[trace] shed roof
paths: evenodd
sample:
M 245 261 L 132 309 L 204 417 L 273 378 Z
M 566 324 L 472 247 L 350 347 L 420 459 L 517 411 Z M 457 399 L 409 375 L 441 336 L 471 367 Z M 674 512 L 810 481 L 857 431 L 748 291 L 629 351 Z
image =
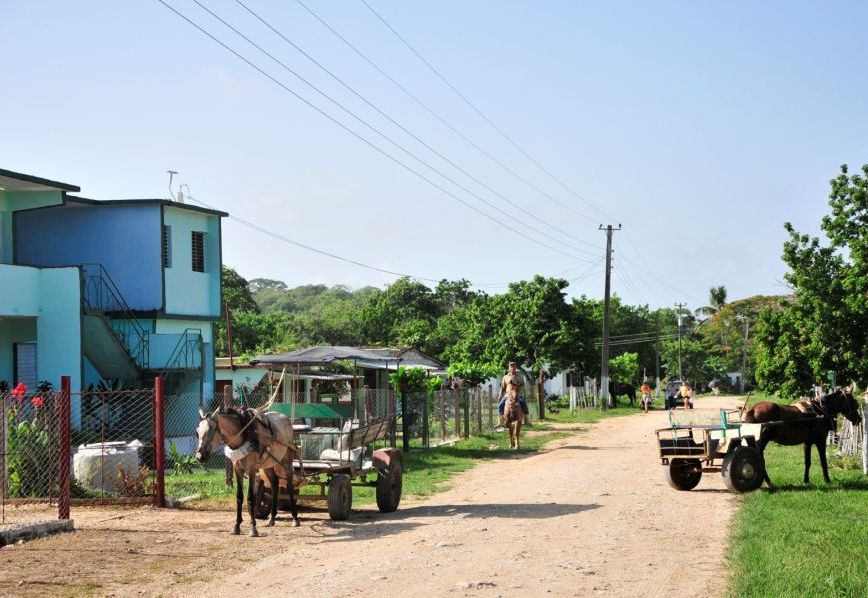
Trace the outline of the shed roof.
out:
M 275 355 L 261 355 L 249 361 L 253 364 L 283 364 L 297 366 L 310 366 L 327 364 L 339 360 L 364 360 L 368 362 L 381 362 L 396 361 L 395 357 L 381 355 L 355 347 L 343 346 L 317 346 Z

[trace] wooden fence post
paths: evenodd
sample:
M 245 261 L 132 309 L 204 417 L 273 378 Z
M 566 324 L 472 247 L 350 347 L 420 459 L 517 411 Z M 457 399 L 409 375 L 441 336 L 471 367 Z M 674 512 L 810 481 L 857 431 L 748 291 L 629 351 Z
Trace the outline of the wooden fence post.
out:
M 440 429 L 441 430 L 440 437 L 441 443 L 445 442 L 446 434 L 446 415 L 445 411 L 446 395 L 442 390 L 437 392 L 438 400 L 439 411 Z
M 59 420 L 59 478 L 58 518 L 62 520 L 70 519 L 71 484 L 71 378 L 67 376 L 61 376 L 61 392 L 56 407 Z M 4 428 L 6 420 L 4 416 L 0 429 Z
M 488 403 L 489 425 L 490 429 L 495 427 L 494 406 L 494 400 L 493 385 L 489 384 L 488 387 Z
M 430 444 L 429 438 L 430 434 L 429 427 L 429 402 L 433 397 L 433 392 L 426 391 L 423 402 L 422 421 L 422 444 L 424 448 L 428 448 Z
M 470 388 L 464 390 L 464 399 L 462 408 L 464 417 L 464 432 L 463 436 L 467 439 L 470 435 Z
M 866 398 L 864 404 L 862 425 L 863 429 L 862 442 L 862 452 L 863 474 L 868 475 L 868 422 L 865 421 L 865 415 L 868 415 L 868 398 Z
M 233 485 L 233 468 L 232 461 L 228 458 L 224 460 L 225 462 L 224 468 L 225 476 L 225 483 L 227 488 L 231 488 Z M 233 404 L 233 391 L 231 385 L 226 385 L 223 389 L 223 409 L 229 409 Z
M 483 416 L 483 402 L 482 398 L 483 388 L 481 384 L 478 384 L 475 390 L 476 392 L 476 398 L 477 432 L 478 436 L 482 434 Z
M 166 507 L 165 496 L 165 428 L 164 405 L 163 382 L 162 377 L 158 376 L 155 379 L 154 394 L 155 416 L 155 437 L 154 441 L 155 459 L 155 487 L 154 506 L 160 508 Z
M 454 432 L 456 437 L 461 437 L 461 417 L 460 400 L 459 391 L 453 388 L 452 393 L 453 399 L 454 421 Z

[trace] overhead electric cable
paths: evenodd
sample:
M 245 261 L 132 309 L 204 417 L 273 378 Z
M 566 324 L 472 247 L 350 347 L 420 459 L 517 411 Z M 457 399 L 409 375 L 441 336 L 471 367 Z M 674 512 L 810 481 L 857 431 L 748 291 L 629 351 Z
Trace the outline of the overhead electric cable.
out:
M 562 206 L 579 216 L 596 224 L 597 220 L 576 210 L 570 206 L 565 204 L 505 164 L 466 135 L 437 113 L 422 100 L 397 81 L 335 29 L 301 0 L 295 0 L 298 4 L 354 52 L 391 83 L 437 120 L 483 155 L 510 175 L 552 202 Z M 593 247 L 592 243 L 582 241 Z
M 610 216 L 588 201 L 551 172 L 520 146 L 478 108 L 463 94 L 437 69 L 427 60 L 389 23 L 365 0 L 360 0 L 370 11 L 381 22 L 422 62 L 480 117 L 496 131 L 511 145 L 538 168 L 564 189 L 599 214 L 612 221 L 620 220 Z M 567 204 L 558 200 L 554 200 L 565 208 L 570 210 L 579 215 L 585 217 Z
M 501 225 L 500 221 L 464 200 L 428 177 L 404 163 L 347 126 L 287 86 L 213 35 L 169 4 L 164 0 L 156 0 L 167 8 L 218 44 L 290 94 L 382 155 L 472 210 L 495 223 Z M 566 253 L 534 238 L 515 231 L 518 236 L 572 259 L 582 261 L 577 257 Z M 408 151 L 403 150 L 448 180 L 453 181 Z M 260 48 L 267 55 L 280 64 L 282 63 Z M 293 72 L 290 68 L 283 65 L 288 71 Z M 527 224 L 528 228 L 534 228 Z M 357 116 L 353 115 L 362 122 Z
M 290 39 L 260 15 L 247 6 L 242 0 L 235 0 L 239 5 L 271 31 L 359 99 L 379 114 L 438 157 L 479 185 L 514 208 L 543 225 L 551 228 L 561 234 L 572 238 L 583 243 L 587 243 L 585 240 L 546 221 L 519 205 L 491 187 L 422 139 L 370 101 L 351 86 Z M 199 0 L 194 0 L 194 2 L 233 30 L 237 31 L 207 8 L 203 6 Z M 564 244 L 574 250 L 593 255 L 590 251 L 573 246 Z

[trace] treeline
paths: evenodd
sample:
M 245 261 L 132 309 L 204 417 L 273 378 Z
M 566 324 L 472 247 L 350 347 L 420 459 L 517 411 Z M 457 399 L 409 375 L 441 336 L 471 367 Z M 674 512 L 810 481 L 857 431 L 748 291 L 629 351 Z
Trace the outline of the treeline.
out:
M 441 281 L 432 288 L 408 278 L 399 279 L 382 289 L 369 287 L 353 290 L 344 286 L 306 285 L 289 289 L 282 281 L 259 278 L 248 281 L 226 266 L 223 272 L 224 297 L 231 309 L 233 353 L 243 357 L 285 351 L 318 344 L 400 346 L 415 347 L 451 365 L 458 371 L 501 371 L 509 360 L 516 360 L 536 371 L 546 367 L 550 373 L 572 369 L 579 375 L 599 376 L 603 311 L 603 301 L 585 297 L 567 299 L 567 280 L 537 276 L 533 280 L 515 282 L 501 295 L 472 290 L 467 280 Z M 740 371 L 745 358 L 749 372 L 755 364 L 753 340 L 744 343 L 742 317 L 755 321 L 761 310 L 778 302 L 775 298 L 758 297 L 727 304 L 718 287 L 713 306 L 704 307 L 702 313 L 712 315 L 701 322 L 692 312 L 681 312 L 681 370 L 686 378 L 701 383 L 723 378 L 728 371 Z M 644 374 L 653 379 L 659 354 L 661 376 L 678 376 L 678 320 L 675 309 L 625 305 L 616 295 L 611 302 L 611 357 L 633 353 L 636 358 L 616 360 L 613 374 L 637 383 Z M 218 332 L 218 353 L 228 354 L 224 324 Z

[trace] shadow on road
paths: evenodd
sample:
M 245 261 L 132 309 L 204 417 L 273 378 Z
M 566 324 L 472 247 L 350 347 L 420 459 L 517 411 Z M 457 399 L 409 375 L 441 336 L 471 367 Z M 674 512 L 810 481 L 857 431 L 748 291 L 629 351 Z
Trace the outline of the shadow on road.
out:
M 546 519 L 574 514 L 599 508 L 600 504 L 560 504 L 556 503 L 526 504 L 496 503 L 498 504 L 475 504 L 441 505 L 409 507 L 388 515 L 374 514 L 366 516 L 355 513 L 349 521 L 340 522 L 324 521 L 318 525 L 339 529 L 338 533 L 327 538 L 326 542 L 357 540 L 366 540 L 371 538 L 403 533 L 427 524 L 417 519 L 428 517 L 457 517 L 465 519 Z

